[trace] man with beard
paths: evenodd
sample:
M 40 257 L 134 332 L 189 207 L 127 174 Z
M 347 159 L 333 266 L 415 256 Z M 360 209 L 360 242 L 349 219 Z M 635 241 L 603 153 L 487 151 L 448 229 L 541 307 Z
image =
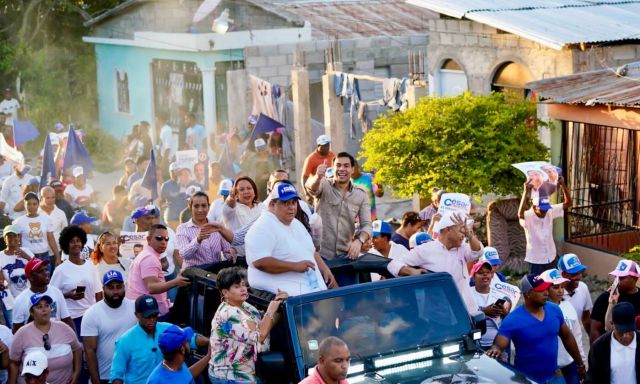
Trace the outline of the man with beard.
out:
M 91 384 L 107 384 L 109 380 L 112 359 L 115 348 L 115 342 L 119 337 L 136 324 L 135 309 L 134 302 L 125 298 L 125 289 L 123 276 L 119 271 L 111 270 L 103 275 L 103 291 L 104 299 L 91 306 L 84 315 L 81 327 L 81 332 L 86 358 L 87 366 L 91 380 Z

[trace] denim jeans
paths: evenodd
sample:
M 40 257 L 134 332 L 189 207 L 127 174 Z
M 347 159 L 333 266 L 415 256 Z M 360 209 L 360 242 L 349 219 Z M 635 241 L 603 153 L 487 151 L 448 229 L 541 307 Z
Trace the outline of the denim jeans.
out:
M 578 384 L 581 382 L 580 381 L 577 370 L 577 366 L 575 362 L 572 362 L 572 363 L 566 366 L 561 368 L 562 373 L 567 384 Z
M 210 376 L 209 377 L 211 384 L 249 384 L 249 382 L 240 381 L 225 379 L 214 378 Z M 257 383 L 260 384 L 260 382 Z
M 529 265 L 529 272 L 530 274 L 539 275 L 546 270 L 556 268 L 556 263 L 552 261 L 551 263 L 543 264 L 538 264 L 528 263 Z

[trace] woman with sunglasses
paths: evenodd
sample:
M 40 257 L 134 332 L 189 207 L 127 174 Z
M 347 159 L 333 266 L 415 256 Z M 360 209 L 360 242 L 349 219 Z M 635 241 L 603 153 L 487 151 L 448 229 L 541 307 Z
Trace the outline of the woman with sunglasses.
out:
M 63 293 L 69 312 L 70 316 L 73 320 L 78 336 L 81 328 L 82 317 L 89 308 L 98 301 L 102 300 L 102 286 L 101 281 L 93 264 L 82 257 L 82 251 L 87 240 L 87 235 L 83 229 L 77 226 L 73 225 L 63 229 L 60 235 L 59 242 L 61 248 L 66 255 L 68 255 L 68 259 L 54 270 L 50 283 L 57 288 Z
M 50 384 L 77 384 L 80 376 L 82 361 L 82 347 L 71 327 L 61 321 L 51 320 L 52 304 L 53 300 L 46 294 L 36 293 L 31 296 L 30 315 L 34 320 L 20 328 L 14 336 L 9 355 L 9 384 L 16 384 L 22 359 L 31 351 L 37 350 L 41 351 L 47 356 L 49 373 L 46 381 Z
M 119 256 L 118 240 L 115 235 L 108 231 L 101 234 L 98 238 L 95 249 L 92 252 L 90 258 L 97 271 L 98 276 L 104 276 L 109 270 L 115 270 L 121 273 L 126 283 L 127 280 L 128 262 L 121 258 Z

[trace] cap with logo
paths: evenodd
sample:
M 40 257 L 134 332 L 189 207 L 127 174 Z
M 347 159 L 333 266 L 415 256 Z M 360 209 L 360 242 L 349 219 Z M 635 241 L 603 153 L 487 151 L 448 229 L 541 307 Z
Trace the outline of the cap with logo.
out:
M 545 212 L 551 209 L 552 208 L 549 197 L 547 196 L 540 196 L 538 200 L 538 204 L 537 205 L 540 210 L 544 212 Z
M 48 358 L 42 351 L 38 350 L 34 350 L 26 354 L 23 359 L 22 370 L 21 375 L 24 376 L 28 374 L 35 376 L 40 376 L 48 367 Z
M 286 183 L 280 183 L 272 190 L 269 196 L 270 199 L 273 200 L 288 201 L 292 199 L 300 199 L 294 186 L 290 184 Z
M 254 141 L 254 145 L 256 149 L 257 150 L 261 150 L 266 148 L 266 143 L 264 139 L 260 138 L 259 138 Z
M 143 207 L 135 209 L 132 213 L 131 216 L 132 220 L 136 220 L 143 217 L 150 215 L 156 215 L 157 209 L 152 205 L 148 205 Z
M 523 277 L 520 282 L 519 287 L 522 293 L 527 293 L 532 291 L 537 292 L 542 292 L 549 288 L 553 284 L 543 280 L 540 276 L 529 274 Z
M 47 266 L 49 264 L 49 260 L 47 259 L 41 259 L 34 257 L 33 257 L 26 263 L 25 268 L 25 277 L 30 278 L 32 272 L 38 270 L 43 267 Z
M 480 258 L 480 260 L 488 262 L 493 266 L 496 266 L 501 265 L 501 260 L 498 253 L 497 249 L 493 247 L 485 247 L 482 255 Z
M 223 196 L 227 196 L 231 193 L 230 192 L 233 187 L 233 181 L 230 179 L 225 179 L 220 182 L 220 183 L 218 191 L 218 194 Z
M 412 249 L 422 244 L 433 240 L 433 239 L 428 233 L 424 232 L 417 232 L 412 235 L 409 240 L 409 245 L 410 249 Z
M 613 307 L 612 314 L 612 321 L 616 330 L 621 333 L 632 332 L 636 330 L 636 313 L 635 308 L 632 303 L 626 302 L 622 302 L 617 304 Z
M 622 277 L 631 276 L 636 277 L 640 277 L 640 269 L 636 263 L 630 260 L 620 260 L 615 268 L 612 272 L 608 273 L 613 276 Z
M 569 279 L 563 277 L 560 270 L 553 268 L 555 269 L 550 269 L 545 271 L 540 274 L 540 276 L 545 282 L 549 282 L 553 285 L 559 285 L 564 283 L 570 281 Z
M 141 315 L 146 318 L 152 315 L 160 313 L 157 301 L 153 296 L 147 295 L 142 295 L 137 298 L 135 302 L 135 311 Z
M 193 329 L 189 327 L 181 328 L 175 325 L 171 325 L 171 326 L 167 328 L 159 335 L 158 340 L 158 345 L 160 349 L 163 353 L 167 353 L 172 352 L 176 350 L 181 347 L 184 343 L 190 341 L 193 337 L 195 333 L 194 333 Z
M 180 168 L 177 162 L 171 162 L 169 166 L 169 171 L 172 172 L 178 170 Z
M 123 283 L 124 283 L 124 279 L 122 274 L 119 271 L 115 270 L 108 270 L 103 276 L 103 286 L 109 284 L 110 282 L 117 281 Z
M 202 189 L 200 186 L 196 185 L 192 185 L 188 187 L 187 187 L 185 191 L 185 194 L 189 197 L 190 197 L 194 194 L 201 191 Z
M 31 307 L 38 304 L 40 301 L 45 300 L 48 304 L 52 304 L 53 303 L 53 299 L 48 295 L 44 293 L 36 293 L 30 296 Z
M 565 272 L 569 274 L 575 274 L 584 271 L 587 267 L 581 263 L 577 255 L 572 253 L 568 253 L 560 257 L 558 261 L 557 266 L 560 271 Z
M 332 143 L 328 135 L 320 135 L 317 139 L 316 141 L 317 145 L 324 145 Z
M 95 222 L 97 219 L 93 217 L 88 215 L 85 211 L 79 211 L 72 216 L 70 223 L 72 225 L 78 225 Z
M 391 235 L 392 233 L 392 229 L 391 225 L 387 222 L 382 220 L 375 220 L 372 224 L 372 236 L 375 237 L 379 236 L 383 234 Z

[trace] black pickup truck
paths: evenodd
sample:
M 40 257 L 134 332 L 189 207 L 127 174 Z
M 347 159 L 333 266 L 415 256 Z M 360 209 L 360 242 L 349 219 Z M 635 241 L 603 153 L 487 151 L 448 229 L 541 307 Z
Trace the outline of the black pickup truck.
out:
M 484 314 L 480 313 L 470 316 L 450 275 L 443 273 L 434 273 L 413 277 L 386 279 L 288 298 L 282 306 L 283 319 L 271 332 L 271 351 L 260 355 L 257 364 L 258 373 L 266 384 L 298 383 L 317 363 L 319 342 L 327 336 L 338 336 L 348 344 L 352 358 L 348 378 L 349 384 L 366 383 L 388 384 L 447 383 L 528 383 L 533 382 L 512 368 L 484 355 L 476 344 L 485 328 Z M 207 268 L 190 268 L 184 275 L 192 279 L 190 303 L 184 312 L 185 323 L 204 335 L 210 335 L 212 318 L 221 299 L 215 284 L 215 274 L 221 266 Z M 339 261 L 330 264 L 332 270 L 349 269 L 366 277 L 371 271 L 385 274 L 387 259 L 368 255 L 357 262 Z M 265 292 L 250 289 L 249 303 L 264 311 L 273 295 Z

